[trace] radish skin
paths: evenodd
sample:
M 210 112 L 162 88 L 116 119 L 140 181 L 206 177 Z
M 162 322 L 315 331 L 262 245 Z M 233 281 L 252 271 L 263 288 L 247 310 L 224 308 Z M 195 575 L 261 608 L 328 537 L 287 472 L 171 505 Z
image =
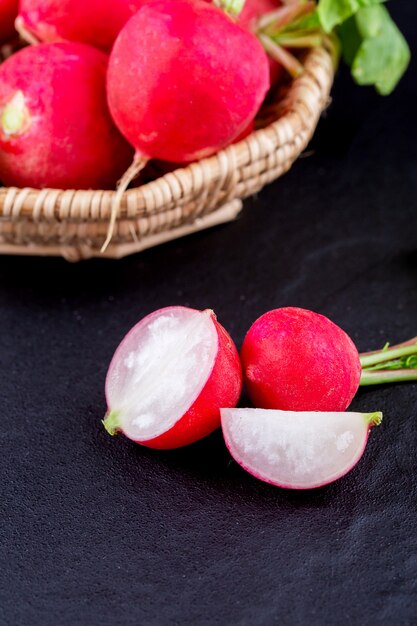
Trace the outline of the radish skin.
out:
M 150 165 L 151 170 L 154 178 L 176 170 L 177 168 L 184 167 L 185 164 L 160 161 L 154 160 Z M 253 119 L 248 126 L 244 130 L 232 143 L 234 144 L 242 141 L 252 134 L 255 130 L 255 122 Z
M 64 189 L 112 189 L 132 157 L 132 150 L 113 124 L 107 107 L 105 85 L 107 58 L 105 54 L 90 46 L 74 43 L 60 43 L 26 47 L 12 56 L 0 66 L 0 180 L 8 186 L 43 188 L 48 187 Z

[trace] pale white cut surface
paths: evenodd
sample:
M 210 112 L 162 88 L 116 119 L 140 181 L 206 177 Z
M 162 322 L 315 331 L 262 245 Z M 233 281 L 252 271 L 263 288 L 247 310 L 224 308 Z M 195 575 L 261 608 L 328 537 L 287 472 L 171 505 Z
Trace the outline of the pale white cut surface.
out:
M 211 374 L 217 353 L 218 344 L 217 333 L 210 311 L 197 311 L 181 307 L 170 307 L 153 313 L 136 325 L 119 346 L 111 363 L 106 382 L 106 392 L 109 409 L 118 412 L 121 429 L 130 438 L 136 441 L 145 441 L 161 435 L 171 428 L 186 412 L 196 400 Z
M 347 413 L 293 412 L 257 409 L 221 409 L 223 435 L 232 455 L 239 464 L 256 477 L 279 486 L 298 489 L 314 488 L 329 483 L 343 475 L 356 464 L 363 452 L 367 441 L 369 426 L 366 414 L 356 413 Z

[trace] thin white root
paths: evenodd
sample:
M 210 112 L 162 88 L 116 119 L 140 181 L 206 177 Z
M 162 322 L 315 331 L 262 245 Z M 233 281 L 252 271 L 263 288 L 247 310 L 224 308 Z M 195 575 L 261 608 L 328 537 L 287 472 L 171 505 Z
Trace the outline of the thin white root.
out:
M 140 157 L 141 158 L 135 158 L 130 166 L 123 175 L 119 182 L 118 181 L 117 189 L 112 202 L 110 222 L 109 223 L 106 239 L 101 249 L 101 253 L 104 253 L 110 243 L 112 238 L 122 199 L 125 192 L 130 184 L 138 175 L 146 165 L 148 161 L 148 159 Z
M 15 21 L 15 28 L 18 33 L 20 38 L 27 43 L 31 45 L 36 45 L 41 42 L 35 37 L 36 36 L 24 27 L 23 21 L 21 17 L 17 17 Z

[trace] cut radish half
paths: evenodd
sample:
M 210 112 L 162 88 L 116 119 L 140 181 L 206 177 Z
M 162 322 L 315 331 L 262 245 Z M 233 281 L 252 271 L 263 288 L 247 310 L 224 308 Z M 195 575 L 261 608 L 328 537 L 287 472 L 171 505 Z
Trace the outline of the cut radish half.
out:
M 111 362 L 106 381 L 106 392 L 108 412 L 103 424 L 111 435 L 120 430 L 130 439 L 148 446 L 158 448 L 173 448 L 191 443 L 205 436 L 220 426 L 220 406 L 236 406 L 241 391 L 242 379 L 240 362 L 236 347 L 211 310 L 199 311 L 184 307 L 168 307 L 152 313 L 139 322 L 122 341 Z
M 285 488 L 298 489 L 316 488 L 335 481 L 354 467 L 364 452 L 371 426 L 381 424 L 382 413 L 302 412 L 293 412 L 258 409 L 226 409 L 221 410 L 222 428 L 226 444 L 233 458 L 246 470 L 260 480 Z

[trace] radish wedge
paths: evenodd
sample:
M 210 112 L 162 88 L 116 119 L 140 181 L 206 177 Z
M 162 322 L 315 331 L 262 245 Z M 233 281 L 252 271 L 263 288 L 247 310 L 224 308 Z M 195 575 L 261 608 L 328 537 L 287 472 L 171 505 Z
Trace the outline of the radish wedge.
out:
M 335 481 L 351 470 L 360 459 L 365 449 L 370 428 L 381 423 L 382 413 L 324 412 L 297 412 L 257 409 L 221 409 L 222 428 L 226 444 L 233 458 L 246 470 L 260 480 L 285 488 L 296 489 L 307 489 L 319 487 Z
M 103 424 L 111 435 L 120 431 L 133 441 L 157 448 L 173 448 L 191 443 L 210 433 L 220 426 L 220 406 L 236 406 L 241 391 L 242 377 L 239 356 L 231 338 L 219 323 L 211 310 L 200 311 L 178 306 L 161 309 L 149 315 L 139 322 L 122 341 L 111 362 L 106 381 L 106 392 L 108 412 Z

